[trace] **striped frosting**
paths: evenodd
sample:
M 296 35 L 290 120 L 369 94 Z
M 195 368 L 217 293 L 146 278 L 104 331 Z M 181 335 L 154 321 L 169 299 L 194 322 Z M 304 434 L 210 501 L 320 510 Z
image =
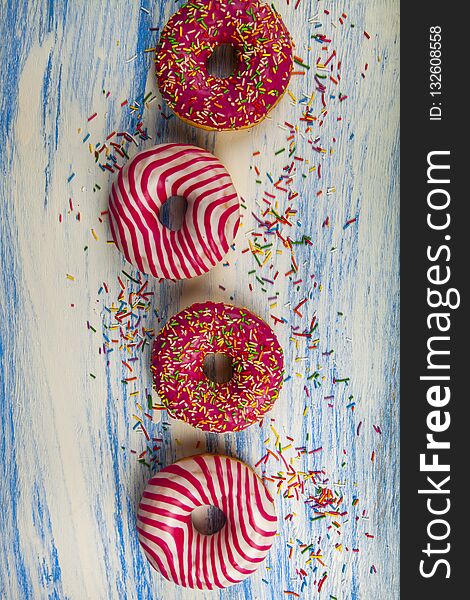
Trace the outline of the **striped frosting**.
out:
M 221 261 L 235 238 L 239 223 L 239 200 L 229 174 L 217 158 L 207 151 L 191 145 L 181 144 L 162 144 L 140 152 L 120 171 L 117 179 L 112 186 L 109 202 L 110 225 L 114 241 L 129 262 L 142 271 L 158 278 L 175 279 L 185 279 L 203 274 Z M 161 206 L 172 196 L 183 196 L 188 203 L 182 227 L 177 232 L 163 226 L 158 217 Z
M 204 454 L 183 459 L 163 469 L 148 481 L 138 510 L 137 527 L 140 543 L 151 565 L 167 579 L 184 587 L 203 589 L 225 588 L 243 580 L 255 571 L 267 555 L 276 533 L 277 520 L 273 500 L 262 482 L 250 468 L 238 460 L 223 456 Z M 205 505 L 217 506 L 225 515 L 226 522 L 222 529 L 212 535 L 204 535 L 194 528 L 191 516 L 192 510 Z

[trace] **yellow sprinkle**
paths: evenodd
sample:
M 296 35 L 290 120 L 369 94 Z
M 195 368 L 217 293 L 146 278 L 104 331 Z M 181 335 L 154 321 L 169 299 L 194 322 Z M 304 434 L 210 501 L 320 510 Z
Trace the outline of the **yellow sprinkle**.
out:
M 94 229 L 91 229 L 91 232 L 92 234 L 96 241 L 97 240 L 98 242 L 98 237 Z
M 75 280 L 74 276 L 70 275 L 71 274 L 66 274 L 67 279 L 74 281 L 75 281 Z
M 279 435 L 272 425 L 270 427 L 272 431 L 276 437 L 276 446 L 278 445 L 280 437 Z
M 272 254 L 272 253 L 273 252 L 269 251 L 265 259 L 262 264 L 263 267 L 270 258 L 271 258 Z
M 296 98 L 290 90 L 288 89 L 287 91 L 289 95 L 294 103 L 297 103 L 297 99 Z

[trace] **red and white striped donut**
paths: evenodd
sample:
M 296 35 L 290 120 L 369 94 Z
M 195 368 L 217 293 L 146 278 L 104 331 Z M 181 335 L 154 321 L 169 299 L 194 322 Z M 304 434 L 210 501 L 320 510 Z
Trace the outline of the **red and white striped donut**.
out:
M 119 173 L 117 181 L 113 184 L 109 202 L 110 225 L 113 239 L 128 261 L 140 270 L 158 278 L 175 279 L 186 279 L 205 273 L 223 259 L 234 239 L 239 225 L 239 200 L 229 174 L 217 158 L 204 149 L 184 144 L 162 144 L 138 153 Z M 163 226 L 158 217 L 161 206 L 172 196 L 183 196 L 187 202 L 187 209 L 182 227 L 176 231 Z
M 254 572 L 265 558 L 274 540 L 277 523 L 273 500 L 259 477 L 246 465 L 238 460 L 218 455 L 204 454 L 185 458 L 163 469 L 148 481 L 138 510 L 137 527 L 140 543 L 151 565 L 167 579 L 184 587 L 203 589 L 224 588 L 240 582 Z M 194 509 L 205 505 L 214 505 L 225 514 L 226 522 L 221 530 L 211 535 L 203 535 L 193 525 L 191 515 Z

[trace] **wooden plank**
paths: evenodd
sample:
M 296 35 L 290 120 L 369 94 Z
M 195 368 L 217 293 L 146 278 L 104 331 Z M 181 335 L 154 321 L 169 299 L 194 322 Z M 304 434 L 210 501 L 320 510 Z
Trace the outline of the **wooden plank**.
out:
M 296 53 L 311 66 L 308 74 L 293 77 L 289 92 L 270 117 L 252 131 L 221 134 L 206 133 L 183 124 L 155 99 L 143 110 L 143 97 L 157 93 L 150 52 L 158 32 L 177 5 L 171 2 L 91 2 L 57 3 L 32 1 L 5 4 L 0 55 L 4 69 L 1 89 L 0 220 L 1 381 L 0 462 L 4 475 L 0 483 L 0 598 L 168 598 L 281 599 L 291 590 L 306 598 L 388 599 L 398 597 L 398 237 L 398 4 L 393 0 L 357 0 L 343 9 L 333 2 L 285 2 L 276 6 L 296 39 Z M 151 383 L 148 346 L 142 353 L 110 340 L 110 353 L 103 354 L 104 335 L 114 340 L 112 303 L 116 308 L 123 280 L 125 298 L 140 287 L 125 275 L 138 276 L 111 244 L 106 215 L 108 187 L 115 174 L 100 171 L 91 152 L 114 131 L 134 131 L 140 115 L 151 139 L 139 142 L 139 148 L 163 141 L 191 142 L 211 150 L 226 164 L 244 201 L 242 228 L 226 262 L 199 279 L 178 283 L 149 281 L 141 324 L 157 330 L 167 317 L 196 300 L 217 299 L 248 307 L 273 325 L 286 353 L 286 381 L 277 405 L 260 427 L 254 426 L 239 434 L 206 435 L 174 421 L 157 409 L 145 418 Z M 270 447 L 275 454 L 278 432 L 284 455 L 299 471 L 323 470 L 317 481 L 345 498 L 339 508 L 349 514 L 312 521 L 313 509 L 301 499 L 277 497 L 281 531 L 265 564 L 247 582 L 218 593 L 199 593 L 174 587 L 149 569 L 135 535 L 135 509 L 150 471 L 136 460 L 148 444 L 133 414 L 141 418 L 150 438 L 157 438 L 154 467 L 201 450 L 231 454 L 254 466 Z M 328 82 L 328 116 L 313 123 L 310 133 L 299 119 L 314 88 L 313 69 L 317 56 L 327 57 L 313 36 L 319 31 L 329 36 L 341 62 L 339 85 Z M 260 253 L 262 268 L 247 249 L 254 233 L 266 233 L 256 219 L 269 207 L 262 198 L 270 200 L 278 211 L 297 210 L 281 231 L 298 242 L 307 234 L 313 242 L 294 245 L 298 275 L 284 276 L 291 268 L 291 253 L 275 235 L 258 238 L 260 247 L 272 242 L 272 258 Z M 292 184 L 293 199 L 270 184 L 294 161 L 298 174 Z M 270 477 L 287 468 L 271 456 L 265 468 Z M 289 128 L 284 121 L 295 124 L 295 153 L 289 158 Z M 293 335 L 307 331 L 315 315 L 318 325 L 311 338 Z M 321 553 L 325 567 L 304 548 L 297 540 Z M 321 94 L 312 103 L 315 115 L 321 115 Z M 307 481 L 308 494 L 318 497 L 317 488 Z M 308 574 L 303 588 L 300 567 Z M 276 479 L 267 484 L 276 493 Z M 318 143 L 327 153 L 312 150 Z M 270 314 L 287 321 L 275 323 Z M 340 103 L 339 92 L 349 97 Z M 141 108 L 129 109 L 135 100 Z

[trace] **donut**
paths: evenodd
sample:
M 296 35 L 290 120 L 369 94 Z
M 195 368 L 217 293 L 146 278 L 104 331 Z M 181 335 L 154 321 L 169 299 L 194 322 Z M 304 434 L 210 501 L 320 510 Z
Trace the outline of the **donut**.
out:
M 207 130 L 235 130 L 249 128 L 259 123 L 278 102 L 288 86 L 293 66 L 293 44 L 289 33 L 277 12 L 268 5 L 258 0 L 234 0 L 228 3 L 217 0 L 190 0 L 171 17 L 163 30 L 157 46 L 155 56 L 157 80 L 162 96 L 173 111 L 184 121 Z M 208 60 L 217 46 L 230 44 L 236 52 L 236 67 L 228 78 L 220 78 L 210 74 L 207 69 Z
M 238 460 L 224 456 L 203 454 L 182 459 L 164 468 L 149 480 L 138 508 L 137 521 L 138 539 L 151 566 L 168 580 L 184 587 L 208 590 L 227 587 L 240 582 L 256 571 L 271 547 L 276 533 L 277 521 L 273 500 L 260 478 L 246 465 Z M 201 506 L 215 506 L 223 512 L 226 518 L 225 525 L 217 532 L 209 536 L 199 532 L 192 523 L 192 511 Z
M 221 433 L 242 430 L 261 419 L 278 398 L 283 378 L 283 352 L 273 331 L 263 320 L 245 308 L 238 308 L 228 304 L 208 302 L 196 303 L 171 318 L 156 337 L 152 352 L 152 369 L 155 388 L 162 402 L 172 417 L 182 420 L 199 429 Z M 216 383 L 207 377 L 204 371 L 204 360 L 207 354 L 224 353 L 232 362 L 232 378 L 224 383 Z
M 205 273 L 222 260 L 234 240 L 239 224 L 239 201 L 229 173 L 216 157 L 204 149 L 185 144 L 167 143 L 137 153 L 118 174 L 117 180 L 113 183 L 109 201 L 110 226 L 113 240 L 128 261 L 141 271 L 158 278 L 173 279 L 188 279 Z M 175 231 L 164 226 L 159 219 L 159 213 L 163 204 L 172 196 L 183 196 L 188 203 L 182 227 Z

